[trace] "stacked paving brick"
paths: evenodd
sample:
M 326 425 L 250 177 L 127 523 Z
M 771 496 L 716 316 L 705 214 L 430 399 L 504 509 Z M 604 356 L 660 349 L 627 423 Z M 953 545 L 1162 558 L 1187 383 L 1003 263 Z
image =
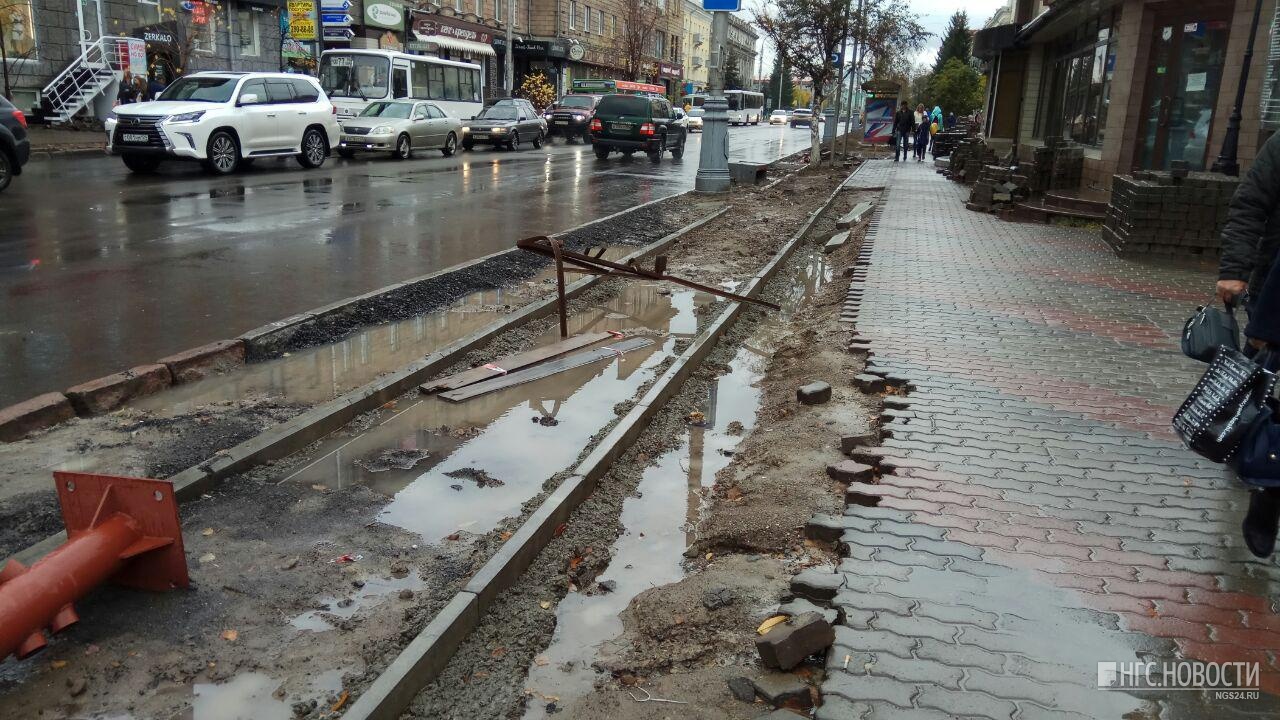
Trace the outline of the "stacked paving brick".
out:
M 1014 168 L 1003 165 L 988 165 L 983 167 L 980 175 L 972 190 L 966 207 L 971 210 L 987 212 L 997 212 L 1012 208 L 1013 204 L 1027 199 L 1029 192 L 1025 183 L 1026 178 Z
M 1111 200 L 1103 230 L 1103 239 L 1120 255 L 1190 255 L 1216 257 L 1220 248 L 1220 231 L 1226 219 L 1229 202 L 1238 185 L 1238 179 L 1212 173 L 1192 173 L 1153 171 L 1143 171 L 1128 175 L 1117 175 L 1113 181 Z
M 1080 187 L 1083 176 L 1083 147 L 1071 145 L 1059 145 L 1053 149 L 1053 162 L 1050 176 L 1048 180 L 1050 189 L 1075 189 Z
M 994 152 L 987 147 L 985 142 L 976 137 L 968 137 L 958 143 L 956 149 L 952 152 L 950 165 L 946 172 L 947 177 L 953 180 L 967 184 L 971 184 L 977 181 L 983 166 L 997 163 L 997 157 Z

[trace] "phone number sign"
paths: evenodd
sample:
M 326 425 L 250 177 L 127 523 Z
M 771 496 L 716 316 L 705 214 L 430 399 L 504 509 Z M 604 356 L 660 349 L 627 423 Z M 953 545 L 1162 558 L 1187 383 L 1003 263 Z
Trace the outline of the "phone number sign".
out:
M 287 7 L 289 13 L 290 35 L 294 40 L 311 41 L 317 40 L 316 4 L 314 0 L 288 0 Z

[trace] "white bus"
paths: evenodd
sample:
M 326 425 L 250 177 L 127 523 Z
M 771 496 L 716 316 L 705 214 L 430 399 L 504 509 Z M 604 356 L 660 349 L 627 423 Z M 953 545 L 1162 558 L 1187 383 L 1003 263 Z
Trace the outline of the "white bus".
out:
M 764 114 L 764 98 L 763 93 L 743 90 L 726 90 L 724 94 L 728 102 L 728 120 L 731 125 L 758 124 L 762 121 Z
M 372 101 L 403 98 L 430 100 L 457 118 L 467 119 L 479 114 L 483 107 L 483 75 L 480 65 L 378 49 L 340 49 L 324 51 L 319 62 L 319 79 L 322 87 L 335 106 L 340 120 L 356 116 Z

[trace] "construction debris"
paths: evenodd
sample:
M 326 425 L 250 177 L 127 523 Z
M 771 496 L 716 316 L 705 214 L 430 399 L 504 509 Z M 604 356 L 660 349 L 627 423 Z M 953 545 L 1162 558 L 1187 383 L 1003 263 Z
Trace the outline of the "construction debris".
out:
M 805 658 L 828 647 L 834 642 L 835 636 L 833 626 L 818 613 L 812 612 L 790 618 L 787 622 L 776 625 L 765 634 L 756 639 L 756 647 L 764 666 L 788 671 L 803 662 Z

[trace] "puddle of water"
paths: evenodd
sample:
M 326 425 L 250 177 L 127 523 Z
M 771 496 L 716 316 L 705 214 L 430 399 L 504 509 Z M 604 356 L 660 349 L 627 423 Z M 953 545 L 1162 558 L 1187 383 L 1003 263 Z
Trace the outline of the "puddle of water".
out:
M 312 610 L 299 615 L 290 620 L 291 626 L 301 631 L 322 632 L 335 628 L 325 617 L 330 616 L 346 619 L 355 616 L 358 612 L 379 604 L 405 589 L 416 591 L 424 587 L 425 583 L 415 570 L 402 578 L 366 578 L 364 586 L 347 598 L 329 597 L 320 598 L 316 604 L 329 607 L 324 610 Z M 341 677 L 341 671 L 337 671 L 339 682 Z
M 659 364 L 672 354 L 676 338 L 696 332 L 695 307 L 713 300 L 710 296 L 685 290 L 664 294 L 658 284 L 632 282 L 607 304 L 571 318 L 571 332 L 648 328 L 667 332 L 650 346 L 620 356 L 456 404 L 429 396 L 385 413 L 382 423 L 353 438 L 332 438 L 311 464 L 282 479 L 337 488 L 359 482 L 393 498 L 378 519 L 420 534 L 432 543 L 458 531 L 484 533 L 508 516 L 518 514 L 521 504 L 540 491 L 545 480 L 571 466 L 590 440 L 613 415 L 614 405 L 634 397 L 639 387 L 653 377 Z M 423 451 L 429 456 L 409 470 L 368 471 L 368 461 L 389 449 Z M 461 475 L 460 470 L 480 470 L 503 484 L 483 487 Z M 554 330 L 538 342 L 552 343 L 558 338 Z
M 754 427 L 764 391 L 756 386 L 763 376 L 775 331 L 797 311 L 801 302 L 833 277 L 823 254 L 816 252 L 809 254 L 791 278 L 792 283 L 782 302 L 783 312 L 771 315 L 729 362 L 730 371 L 715 380 L 703 405 L 707 428 L 690 427 L 679 447 L 661 456 L 644 473 L 634 496 L 624 500 L 620 521 L 625 531 L 613 545 L 610 564 L 599 579 L 616 581 L 615 591 L 602 595 L 568 594 L 557 607 L 557 623 L 550 645 L 530 666 L 526 686 L 538 693 L 560 697 L 559 705 L 593 691 L 596 674 L 591 665 L 599 650 L 623 633 L 620 614 L 640 592 L 684 579 L 683 552 L 695 539 L 692 533 L 706 508 L 701 490 L 714 485 L 716 474 L 730 463 L 735 449 Z M 548 717 L 544 702 L 531 702 L 523 720 L 539 720 Z M 670 512 L 682 494 L 686 501 L 686 514 L 679 518 Z M 730 427 L 740 422 L 741 430 Z
M 190 720 L 289 720 L 294 716 L 288 701 L 275 698 L 273 694 L 280 685 L 280 681 L 260 673 L 248 672 L 236 676 L 224 684 L 200 683 L 194 684 Z

